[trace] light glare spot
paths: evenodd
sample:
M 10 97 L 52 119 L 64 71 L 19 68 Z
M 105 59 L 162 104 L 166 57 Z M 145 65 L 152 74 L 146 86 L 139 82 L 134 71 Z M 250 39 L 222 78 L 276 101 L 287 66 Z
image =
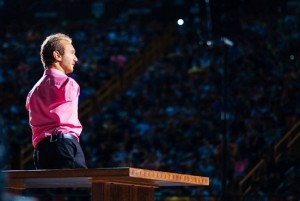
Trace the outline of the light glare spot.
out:
M 184 20 L 182 19 L 178 19 L 177 22 L 177 24 L 181 26 L 182 25 L 184 24 Z

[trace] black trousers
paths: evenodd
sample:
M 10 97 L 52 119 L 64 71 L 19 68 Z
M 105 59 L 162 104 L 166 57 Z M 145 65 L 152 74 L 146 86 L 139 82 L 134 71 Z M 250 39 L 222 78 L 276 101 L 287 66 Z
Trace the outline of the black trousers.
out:
M 54 141 L 52 138 L 48 137 L 39 142 L 33 153 L 34 164 L 36 169 L 68 169 L 83 168 L 87 168 L 83 151 L 79 143 L 76 139 L 68 138 L 64 137 L 64 134 L 57 134 Z

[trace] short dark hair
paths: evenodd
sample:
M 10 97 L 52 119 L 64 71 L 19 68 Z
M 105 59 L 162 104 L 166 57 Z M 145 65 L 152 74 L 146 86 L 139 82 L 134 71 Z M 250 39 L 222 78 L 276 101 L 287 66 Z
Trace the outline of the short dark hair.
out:
M 64 47 L 61 43 L 60 41 L 62 40 L 66 40 L 72 43 L 72 39 L 67 35 L 62 33 L 57 33 L 55 34 L 49 35 L 44 41 L 41 46 L 40 54 L 41 58 L 41 62 L 43 63 L 44 68 L 46 68 L 52 64 L 53 64 L 55 60 L 53 56 L 53 51 L 57 51 L 61 54 L 64 54 Z

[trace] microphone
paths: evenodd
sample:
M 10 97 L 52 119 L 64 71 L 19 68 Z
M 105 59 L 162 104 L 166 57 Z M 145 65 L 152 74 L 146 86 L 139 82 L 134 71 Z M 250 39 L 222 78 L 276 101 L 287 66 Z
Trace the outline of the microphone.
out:
M 221 38 L 214 40 L 202 40 L 198 43 L 201 45 L 205 45 L 209 47 L 217 46 L 226 45 L 231 47 L 234 46 L 234 42 L 228 38 L 226 37 L 221 37 Z

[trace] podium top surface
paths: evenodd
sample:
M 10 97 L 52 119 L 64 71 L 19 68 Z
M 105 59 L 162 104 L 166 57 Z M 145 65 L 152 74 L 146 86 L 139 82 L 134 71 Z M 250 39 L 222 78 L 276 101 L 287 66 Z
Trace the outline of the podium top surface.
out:
M 114 183 L 149 186 L 157 187 L 162 186 L 209 186 L 209 178 L 207 177 L 198 176 L 182 174 L 167 172 L 143 169 L 127 167 L 122 167 L 120 168 L 73 169 L 42 170 L 7 170 L 3 172 L 7 179 L 7 188 L 45 188 L 68 187 L 91 187 L 93 183 Z

